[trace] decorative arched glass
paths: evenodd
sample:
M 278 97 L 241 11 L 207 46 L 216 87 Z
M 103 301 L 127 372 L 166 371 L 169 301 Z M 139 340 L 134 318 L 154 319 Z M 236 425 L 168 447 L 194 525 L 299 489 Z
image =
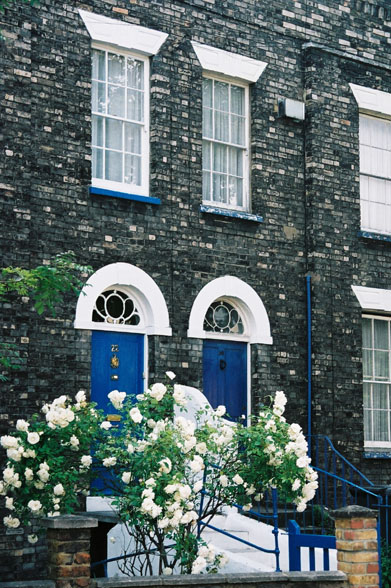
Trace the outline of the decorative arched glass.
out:
M 102 292 L 98 297 L 95 302 L 92 319 L 95 322 L 100 322 L 117 325 L 128 325 L 135 326 L 141 322 L 140 314 L 133 300 L 127 293 L 114 289 Z
M 203 327 L 205 331 L 211 332 L 232 334 L 241 335 L 244 333 L 244 327 L 242 319 L 238 312 L 231 304 L 223 300 L 212 302 L 205 315 Z

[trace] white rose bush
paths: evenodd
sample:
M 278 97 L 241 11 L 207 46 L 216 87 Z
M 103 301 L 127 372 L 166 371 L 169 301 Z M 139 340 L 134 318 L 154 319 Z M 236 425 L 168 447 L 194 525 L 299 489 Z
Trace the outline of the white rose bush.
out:
M 43 408 L 45 419 L 43 424 L 37 417 L 30 422 L 18 421 L 16 434 L 2 437 L 1 444 L 7 452 L 8 459 L 0 485 L 9 513 L 4 520 L 6 526 L 13 528 L 37 518 L 71 512 L 78 507 L 77 492 L 85 492 L 89 487 L 92 473 L 100 479 L 99 484 L 91 486 L 91 492 L 104 493 L 112 498 L 112 503 L 129 534 L 129 549 L 134 555 L 125 559 L 122 565 L 125 572 L 131 575 L 216 572 L 224 562 L 224 557 L 202 539 L 203 523 L 208 523 L 224 504 L 241 506 L 247 512 L 266 490 L 276 488 L 284 499 L 295 502 L 298 511 L 303 511 L 317 489 L 317 476 L 310 466 L 305 439 L 299 425 L 287 423 L 284 416 L 286 398 L 284 392 L 277 392 L 270 407 L 265 407 L 246 424 L 226 421 L 225 407 L 204 407 L 192 421 L 186 414 L 186 395 L 182 386 L 171 383 L 176 375 L 168 371 L 169 385 L 157 383 L 136 398 L 114 389 L 107 397 L 118 416 L 114 426 L 79 393 L 74 403 L 63 396 Z M 31 535 L 31 542 L 36 542 L 36 535 Z

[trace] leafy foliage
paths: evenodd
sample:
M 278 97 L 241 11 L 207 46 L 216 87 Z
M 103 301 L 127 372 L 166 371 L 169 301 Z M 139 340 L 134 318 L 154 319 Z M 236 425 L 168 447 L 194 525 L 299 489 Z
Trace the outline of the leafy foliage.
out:
M 50 264 L 38 266 L 32 269 L 25 269 L 10 266 L 0 269 L 0 300 L 6 300 L 13 293 L 22 296 L 31 296 L 34 302 L 34 307 L 38 314 L 48 311 L 55 317 L 55 307 L 62 303 L 65 292 L 72 292 L 78 296 L 83 287 L 83 283 L 78 275 L 88 275 L 93 269 L 89 266 L 84 266 L 76 263 L 74 252 L 69 251 L 56 255 Z
M 24 4 L 29 4 L 30 6 L 34 6 L 38 4 L 40 0 L 0 0 L 0 12 L 4 12 L 5 8 L 9 7 L 11 4 L 16 2 Z

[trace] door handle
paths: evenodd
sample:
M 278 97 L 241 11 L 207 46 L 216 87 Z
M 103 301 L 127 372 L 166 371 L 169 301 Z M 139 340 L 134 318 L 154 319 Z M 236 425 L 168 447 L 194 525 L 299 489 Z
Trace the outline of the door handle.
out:
M 225 360 L 224 359 L 220 359 L 220 369 L 223 370 L 226 368 L 226 364 L 227 365 Z

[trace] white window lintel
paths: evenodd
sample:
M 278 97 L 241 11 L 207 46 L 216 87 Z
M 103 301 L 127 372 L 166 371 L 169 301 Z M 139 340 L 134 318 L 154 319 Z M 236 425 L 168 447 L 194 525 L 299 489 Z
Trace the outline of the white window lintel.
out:
M 371 311 L 391 312 L 391 290 L 389 290 L 352 285 L 352 289 L 358 300 L 362 309 L 368 311 L 373 310 Z
M 225 76 L 245 81 L 249 83 L 253 83 L 257 81 L 267 65 L 267 63 L 244 56 L 192 41 L 193 48 L 202 67 L 206 72 L 223 74 Z
M 369 88 L 351 83 L 349 85 L 358 104 L 360 111 L 376 113 L 388 116 L 391 116 L 391 94 L 386 92 Z
M 112 45 L 140 53 L 144 55 L 151 56 L 157 54 L 163 44 L 167 38 L 168 34 L 152 29 L 110 18 L 97 14 L 79 9 L 79 13 L 93 41 Z

